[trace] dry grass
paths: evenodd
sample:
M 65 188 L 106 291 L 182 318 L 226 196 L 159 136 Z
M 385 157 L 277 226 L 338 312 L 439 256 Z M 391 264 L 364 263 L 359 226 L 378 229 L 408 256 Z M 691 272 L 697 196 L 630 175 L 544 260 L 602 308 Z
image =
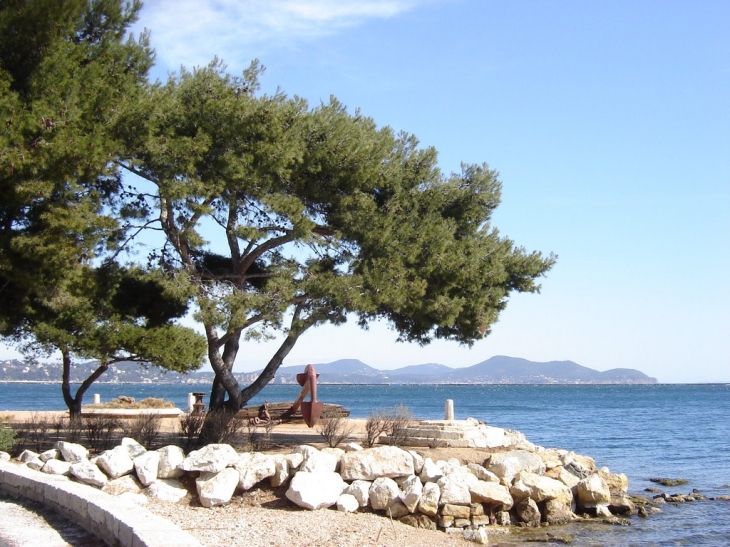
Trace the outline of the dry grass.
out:
M 106 403 L 84 405 L 88 408 L 95 409 L 153 409 L 176 408 L 173 402 L 158 398 L 150 397 L 144 399 L 138 402 L 132 397 L 124 396 L 120 396 Z

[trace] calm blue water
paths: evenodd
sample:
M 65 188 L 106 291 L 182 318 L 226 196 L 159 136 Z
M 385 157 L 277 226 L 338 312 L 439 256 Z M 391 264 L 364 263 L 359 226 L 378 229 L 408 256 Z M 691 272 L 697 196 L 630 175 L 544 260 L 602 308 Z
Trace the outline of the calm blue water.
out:
M 391 408 L 398 403 L 406 404 L 418 418 L 443 418 L 444 400 L 454 399 L 456 418 L 476 417 L 492 425 L 522 431 L 534 444 L 567 449 L 594 457 L 599 467 L 606 466 L 629 477 L 631 493 L 641 494 L 650 483 L 647 478 L 658 476 L 689 479 L 689 483 L 666 491 L 687 493 L 696 487 L 708 496 L 730 495 L 730 385 L 565 386 L 547 385 L 369 386 L 319 385 L 318 399 L 348 407 L 353 417 L 367 417 L 372 409 Z M 583 526 L 567 530 L 575 539 L 573 545 L 592 547 L 653 546 L 730 546 L 730 502 L 690 502 L 679 506 L 665 506 L 663 513 L 648 519 L 633 518 L 631 527 Z M 64 409 L 58 384 L 0 384 L 0 411 Z M 99 385 L 93 387 L 87 397 L 91 403 L 93 393 L 99 393 L 104 402 L 121 394 L 141 399 L 150 395 L 171 400 L 180 408 L 186 408 L 188 391 L 206 391 L 203 386 L 175 385 Z M 260 404 L 264 398 L 274 401 L 292 401 L 300 391 L 299 386 L 272 386 L 267 387 L 251 404 Z

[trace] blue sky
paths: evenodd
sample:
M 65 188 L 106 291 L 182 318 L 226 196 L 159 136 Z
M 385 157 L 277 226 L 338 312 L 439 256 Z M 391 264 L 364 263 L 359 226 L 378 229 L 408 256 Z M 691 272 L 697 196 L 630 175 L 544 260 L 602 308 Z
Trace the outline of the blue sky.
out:
M 469 348 L 441 341 L 425 347 L 395 343 L 395 334 L 380 323 L 363 332 L 354 325 L 318 328 L 305 334 L 284 364 L 295 365 L 355 357 L 379 369 L 431 362 L 466 367 L 498 354 L 540 361 L 569 359 L 598 370 L 620 367 L 637 368 L 663 382 L 730 382 L 730 44 L 730 1 L 648 1 L 334 0 L 147 0 L 136 30 L 147 27 L 158 56 L 154 76 L 165 80 L 167 72 L 207 64 L 216 54 L 237 74 L 256 57 L 267 67 L 262 89 L 302 96 L 314 105 L 332 95 L 381 124 L 416 134 L 423 145 L 437 148 L 443 171 L 459 170 L 460 162 L 489 163 L 503 181 L 503 201 L 493 220 L 499 231 L 527 249 L 558 253 L 558 263 L 543 281 L 540 295 L 514 295 L 489 337 Z M 241 347 L 238 370 L 260 369 L 273 352 L 270 346 L 253 342 Z

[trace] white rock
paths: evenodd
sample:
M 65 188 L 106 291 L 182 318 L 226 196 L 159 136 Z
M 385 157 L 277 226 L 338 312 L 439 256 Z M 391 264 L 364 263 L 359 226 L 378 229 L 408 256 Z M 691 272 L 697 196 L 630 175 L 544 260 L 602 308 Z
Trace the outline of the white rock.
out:
M 34 460 L 39 460 L 39 454 L 33 451 L 26 449 L 18 456 L 18 460 L 23 463 L 27 463 Z
M 4 451 L 0 451 L 0 461 L 10 461 L 11 457 L 10 454 Z
M 444 476 L 455 473 L 463 473 L 464 471 L 459 460 L 455 458 L 452 458 L 447 461 L 441 460 L 436 461 L 436 465 L 442 470 L 443 477 Z
M 259 453 L 242 454 L 238 461 L 233 466 L 238 472 L 240 476 L 238 486 L 244 490 L 248 490 L 263 480 L 273 476 L 276 471 L 276 461 L 273 456 Z
M 160 453 L 155 451 L 147 451 L 134 458 L 133 461 L 136 475 L 139 480 L 144 486 L 148 486 L 157 480 L 160 460 Z
M 102 491 L 110 495 L 117 496 L 126 493 L 140 494 L 142 490 L 142 485 L 138 480 L 131 475 L 126 475 L 119 478 L 109 481 L 102 487 Z
M 344 454 L 341 460 L 341 467 L 340 472 L 344 480 L 350 481 L 359 479 L 364 480 L 372 480 L 385 477 L 391 478 L 408 476 L 414 474 L 414 464 L 412 455 L 396 446 L 382 446 Z
M 360 506 L 358 500 L 351 494 L 344 493 L 339 496 L 337 503 L 337 510 L 339 511 L 352 513 L 357 511 Z
M 395 501 L 399 499 L 400 494 L 400 490 L 397 484 L 393 479 L 386 477 L 379 477 L 373 482 L 369 490 L 369 496 L 370 506 L 376 510 L 387 510 Z
M 423 483 L 432 482 L 436 482 L 443 476 L 443 472 L 440 466 L 439 466 L 430 458 L 425 458 L 422 467 L 422 469 L 419 475 Z
M 500 479 L 493 473 L 487 470 L 482 466 L 478 464 L 474 463 L 468 463 L 466 467 L 470 473 L 474 474 L 480 481 L 499 483 Z
M 153 498 L 175 503 L 177 503 L 183 499 L 188 493 L 183 484 L 179 481 L 175 479 L 159 479 L 151 484 L 146 490 L 147 495 Z
M 414 513 L 423 493 L 423 485 L 420 479 L 416 476 L 412 475 L 402 482 L 400 486 L 401 493 L 400 494 L 400 499 L 408 510 L 409 513 Z
M 227 467 L 232 466 L 239 460 L 239 456 L 233 448 L 227 444 L 210 444 L 200 449 L 193 451 L 184 459 L 180 466 L 185 471 L 202 471 L 216 473 L 220 472 Z
M 533 473 L 523 471 L 516 476 L 513 484 L 509 491 L 516 503 L 527 497 L 532 498 L 536 503 L 556 499 L 569 507 L 572 502 L 573 497 L 571 489 L 561 482 L 551 478 Z
M 441 505 L 447 504 L 460 505 L 469 505 L 471 501 L 470 485 L 478 483 L 478 479 L 473 475 L 469 473 L 452 473 L 439 479 L 437 483 L 441 490 L 441 497 L 439 503 Z
M 59 475 L 64 475 L 66 476 L 70 474 L 70 468 L 72 464 L 68 462 L 63 461 L 56 459 L 47 459 L 45 463 L 41 469 L 41 471 L 48 474 Z
M 275 466 L 275 472 L 270 478 L 270 483 L 272 487 L 278 487 L 284 485 L 289 480 L 290 476 L 289 464 L 287 459 L 280 455 L 274 456 Z
M 157 474 L 158 478 L 167 479 L 173 479 L 182 476 L 184 472 L 181 467 L 181 465 L 185 458 L 184 452 L 181 447 L 169 445 L 161 448 L 156 451 L 160 456 Z
M 513 505 L 513 499 L 508 489 L 504 486 L 498 483 L 482 481 L 479 481 L 469 486 L 469 490 L 472 502 L 477 503 L 486 503 L 492 505 L 499 505 L 502 510 L 509 511 Z
M 372 482 L 363 480 L 355 480 L 347 487 L 344 493 L 352 495 L 357 499 L 360 507 L 366 507 L 369 503 L 369 490 L 372 485 Z
M 38 471 L 39 471 L 44 467 L 45 463 L 39 458 L 29 460 L 24 464 L 31 469 Z
M 411 456 L 413 460 L 414 474 L 418 475 L 420 474 L 424 464 L 424 458 L 420 454 L 413 450 L 408 450 L 408 452 Z
M 601 476 L 597 474 L 592 474 L 578 483 L 575 488 L 576 492 L 576 499 L 578 506 L 584 509 L 595 508 L 599 506 L 606 506 L 610 504 L 611 500 L 611 494 L 608 486 Z
M 438 484 L 434 482 L 429 482 L 424 484 L 422 495 L 417 506 L 417 510 L 425 515 L 432 517 L 436 517 L 438 512 L 438 506 L 441 493 Z
M 59 450 L 64 460 L 71 463 L 79 462 L 88 459 L 88 450 L 80 444 L 63 441 L 57 441 L 54 447 Z
M 124 447 L 128 451 L 129 457 L 133 460 L 138 456 L 146 452 L 146 448 L 132 438 L 124 437 L 121 441 L 120 446 Z
M 349 442 L 342 445 L 343 450 L 346 452 L 360 451 L 364 449 L 363 448 L 360 444 L 353 442 Z
M 134 464 L 126 448 L 122 446 L 118 446 L 112 449 L 103 452 L 96 458 L 96 465 L 100 468 L 112 479 L 118 478 L 127 474 L 131 473 L 134 468 Z
M 226 468 L 218 473 L 211 473 L 203 472 L 196 480 L 196 487 L 201 504 L 205 507 L 212 507 L 227 504 L 230 500 L 239 482 L 239 472 L 233 468 Z
M 546 467 L 541 457 L 535 453 L 522 450 L 513 450 L 511 451 L 492 454 L 488 460 L 484 462 L 484 467 L 496 475 L 504 485 L 511 486 L 515 476 L 521 471 L 527 471 L 538 474 L 544 474 Z
M 313 473 L 320 472 L 336 472 L 340 461 L 338 457 L 331 453 L 318 450 L 314 447 L 306 445 L 302 445 L 294 449 L 293 453 L 300 453 L 303 457 L 303 461 L 299 467 L 299 471 L 309 472 Z
M 481 526 L 480 528 L 472 529 L 466 528 L 463 532 L 463 536 L 465 540 L 475 543 L 480 544 L 485 544 L 485 545 L 489 543 L 487 530 Z
M 395 519 L 399 519 L 411 513 L 410 512 L 400 499 L 396 499 L 386 511 L 386 514 L 391 518 Z
M 95 486 L 100 487 L 104 485 L 108 480 L 107 476 L 94 464 L 87 460 L 82 460 L 71 465 L 70 470 L 70 474 L 75 477 L 80 481 Z
M 332 472 L 311 472 L 299 471 L 294 476 L 286 493 L 286 497 L 298 506 L 313 510 L 330 507 L 335 504 L 347 486 L 338 473 Z
M 39 456 L 42 462 L 46 462 L 51 459 L 55 459 L 57 460 L 61 458 L 61 454 L 59 450 L 55 448 L 44 451 Z

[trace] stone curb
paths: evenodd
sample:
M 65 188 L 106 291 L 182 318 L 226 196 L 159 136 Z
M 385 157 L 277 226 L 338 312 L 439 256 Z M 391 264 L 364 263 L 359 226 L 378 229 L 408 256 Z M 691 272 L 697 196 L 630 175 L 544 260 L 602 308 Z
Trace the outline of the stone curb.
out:
M 67 517 L 111 545 L 123 547 L 201 547 L 200 542 L 191 535 L 172 523 L 153 514 L 143 508 L 131 506 L 105 493 L 61 476 L 47 475 L 13 463 L 0 461 L 0 490 L 14 497 L 22 497 L 38 502 Z

